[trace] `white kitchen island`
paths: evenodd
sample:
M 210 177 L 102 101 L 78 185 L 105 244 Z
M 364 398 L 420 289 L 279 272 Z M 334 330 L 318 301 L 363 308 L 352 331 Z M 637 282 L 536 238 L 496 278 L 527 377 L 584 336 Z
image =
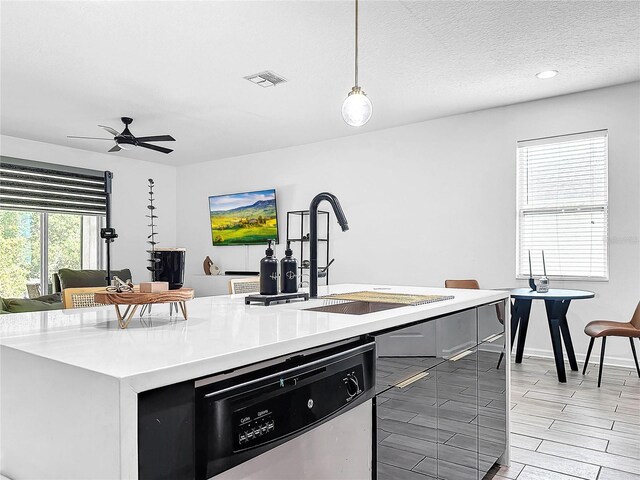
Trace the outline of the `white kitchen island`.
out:
M 139 393 L 184 381 L 227 371 L 304 350 L 445 315 L 509 298 L 508 292 L 372 285 L 336 285 L 320 288 L 320 295 L 368 290 L 429 295 L 455 295 L 454 299 L 418 306 L 408 306 L 362 315 L 348 315 L 304 310 L 324 304 L 322 300 L 268 306 L 245 306 L 243 295 L 198 298 L 188 303 L 189 321 L 169 316 L 168 306 L 154 306 L 151 317 L 135 318 L 126 330 L 120 330 L 112 307 L 0 316 L 0 472 L 14 480 L 37 478 L 91 479 L 96 478 L 138 479 L 137 435 L 137 402 Z

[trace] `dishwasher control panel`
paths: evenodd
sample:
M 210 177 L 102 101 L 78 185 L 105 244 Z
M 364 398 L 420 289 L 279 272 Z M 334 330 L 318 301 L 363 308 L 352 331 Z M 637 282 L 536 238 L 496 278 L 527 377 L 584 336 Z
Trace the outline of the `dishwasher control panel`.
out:
M 267 443 L 298 431 L 331 415 L 346 405 L 363 392 L 359 385 L 364 382 L 362 365 L 355 365 L 350 368 L 328 373 L 325 367 L 301 374 L 277 378 L 270 384 L 260 389 L 261 396 L 255 390 L 239 396 L 231 402 L 234 408 L 232 413 L 233 431 L 233 450 L 238 451 Z
M 208 384 L 196 389 L 196 480 L 207 479 L 300 435 L 373 397 L 375 381 L 374 377 L 375 349 L 373 343 L 358 343 L 307 356 L 303 355 L 295 356 L 290 360 L 269 368 L 219 383 Z
M 254 419 L 250 417 L 244 417 L 240 422 L 237 443 L 240 446 L 263 438 L 267 438 L 267 434 L 275 431 L 275 422 L 272 418 L 270 412 L 265 412 L 265 414 Z

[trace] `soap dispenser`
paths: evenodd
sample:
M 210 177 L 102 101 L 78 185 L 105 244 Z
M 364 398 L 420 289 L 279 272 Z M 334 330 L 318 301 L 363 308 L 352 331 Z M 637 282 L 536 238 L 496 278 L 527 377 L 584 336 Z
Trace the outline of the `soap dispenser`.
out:
M 281 261 L 280 265 L 281 279 L 281 293 L 296 293 L 298 289 L 297 284 L 297 261 L 292 255 L 291 242 L 287 240 L 287 247 L 285 251 L 285 256 Z
M 274 252 L 272 248 L 272 244 L 273 240 L 269 240 L 268 247 L 266 250 L 266 256 L 260 261 L 260 295 L 276 295 L 278 292 L 278 261 L 274 256 Z

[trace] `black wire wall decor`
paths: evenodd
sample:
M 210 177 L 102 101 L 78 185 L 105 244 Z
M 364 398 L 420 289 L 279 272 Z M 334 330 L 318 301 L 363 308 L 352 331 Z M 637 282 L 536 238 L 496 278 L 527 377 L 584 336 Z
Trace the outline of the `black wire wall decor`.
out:
M 146 268 L 151 272 L 152 280 L 155 280 L 155 272 L 160 270 L 158 263 L 161 261 L 155 254 L 155 248 L 158 243 L 156 239 L 157 232 L 155 232 L 157 215 L 155 213 L 156 208 L 154 205 L 154 194 L 153 189 L 155 184 L 153 179 L 149 178 L 148 180 L 149 194 L 149 203 L 147 207 L 149 211 L 148 215 L 145 216 L 150 219 L 149 227 L 151 232 L 147 239 L 147 243 L 151 245 L 148 251 L 150 255 L 149 261 L 151 265 Z

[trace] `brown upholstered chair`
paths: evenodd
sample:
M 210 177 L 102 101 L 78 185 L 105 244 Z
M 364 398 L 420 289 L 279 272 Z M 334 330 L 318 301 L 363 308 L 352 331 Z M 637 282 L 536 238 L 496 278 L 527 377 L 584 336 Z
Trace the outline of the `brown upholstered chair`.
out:
M 583 376 L 586 372 L 587 366 L 594 342 L 596 338 L 602 338 L 602 342 L 600 360 L 598 382 L 598 387 L 600 387 L 603 368 L 603 364 L 605 352 L 606 340 L 608 336 L 628 337 L 629 339 L 638 375 L 640 378 L 640 369 L 634 343 L 634 338 L 640 339 L 640 301 L 637 306 L 630 322 L 620 322 L 603 320 L 593 321 L 587 324 L 584 331 L 591 338 L 586 357 L 583 370 Z
M 471 289 L 480 289 L 478 281 L 474 279 L 468 279 L 464 280 L 445 280 L 445 288 Z
M 463 280 L 445 280 L 445 288 L 472 289 L 480 289 L 478 281 L 474 279 L 465 279 Z M 504 315 L 503 308 L 496 304 L 496 312 L 499 322 L 504 325 Z M 504 350 L 500 355 L 496 368 L 499 369 L 502 361 L 504 357 Z

